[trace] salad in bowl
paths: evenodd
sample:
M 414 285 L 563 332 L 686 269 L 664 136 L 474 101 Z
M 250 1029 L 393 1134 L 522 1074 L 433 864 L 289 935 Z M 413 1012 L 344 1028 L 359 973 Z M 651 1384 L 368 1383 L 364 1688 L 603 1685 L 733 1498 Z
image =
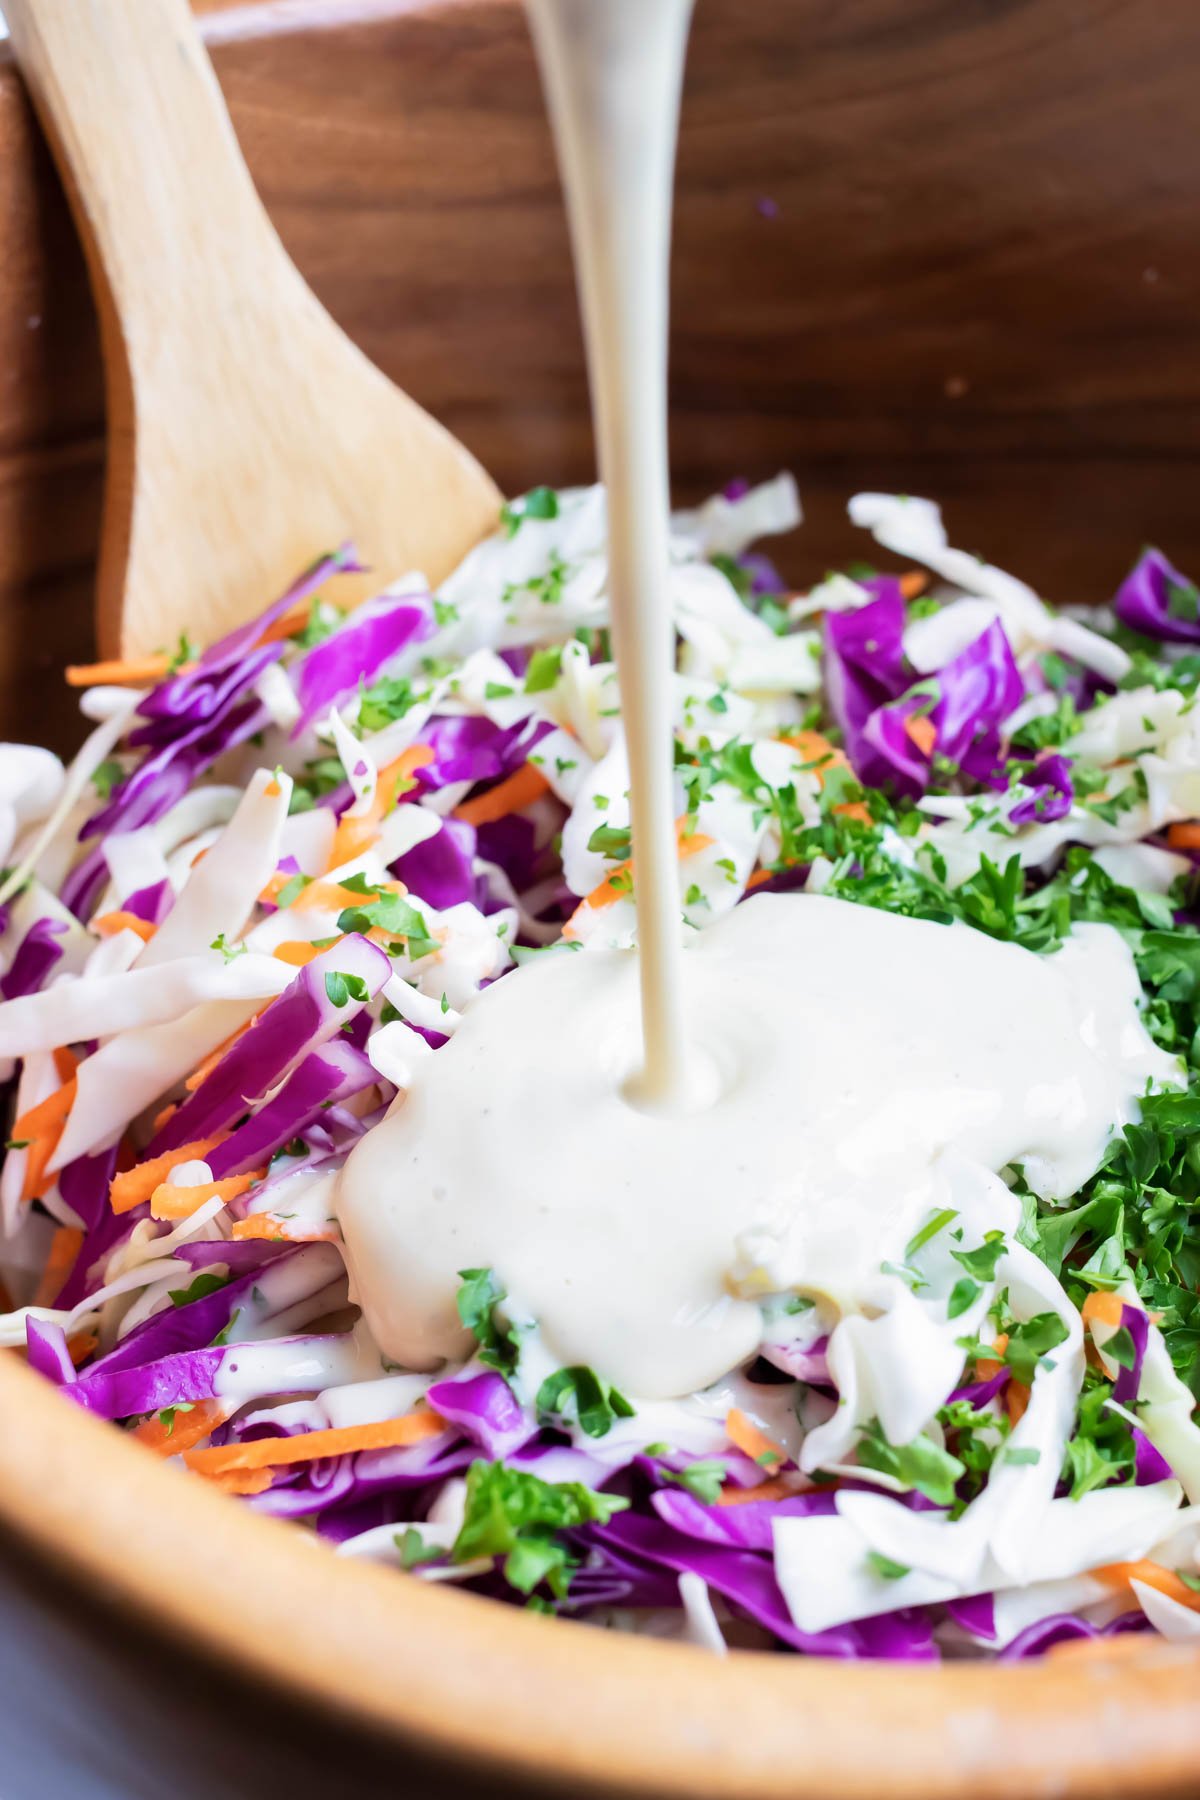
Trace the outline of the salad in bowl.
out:
M 3 1340 L 76 1405 L 253 1509 L 302 1525 L 348 1556 L 570 1619 L 696 1642 L 845 1658 L 1025 1658 L 1074 1641 L 1143 1633 L 1200 1642 L 1200 1135 L 1200 592 L 1157 551 L 1145 551 L 1109 605 L 1055 612 L 1017 578 L 951 546 L 931 501 L 861 493 L 850 514 L 900 573 L 862 565 L 797 594 L 755 544 L 801 520 L 794 483 L 739 484 L 673 520 L 674 709 L 681 927 L 694 945 L 786 897 L 806 921 L 875 913 L 881 964 L 987 944 L 1001 1002 L 990 1020 L 909 999 L 913 1037 L 953 1056 L 983 1042 L 1052 1123 L 1083 1104 L 1020 1009 L 1024 983 L 1074 982 L 1073 1039 L 1112 1048 L 1122 1079 L 1090 1095 L 1101 1125 L 1082 1160 L 1003 1151 L 874 1239 L 857 1232 L 858 1285 L 807 1278 L 753 1195 L 718 1271 L 712 1318 L 737 1318 L 737 1354 L 683 1387 L 561 1353 L 564 1335 L 463 1232 L 443 1353 L 398 1356 L 382 1320 L 380 1249 L 345 1176 L 510 989 L 561 959 L 627 955 L 637 936 L 627 764 L 608 628 L 605 496 L 600 488 L 526 493 L 436 593 L 414 574 L 349 612 L 337 597 L 354 548 L 335 550 L 257 617 L 214 644 L 69 671 L 91 733 L 69 766 L 37 747 L 0 746 L 0 1046 L 9 1118 L 0 1193 Z M 535 1183 L 551 1218 L 561 1187 L 535 1145 L 505 1181 Z M 859 1007 L 838 1039 L 870 1050 L 871 1016 Z M 538 1073 L 493 1063 L 495 1092 Z M 601 1140 L 586 1153 L 616 1188 Z

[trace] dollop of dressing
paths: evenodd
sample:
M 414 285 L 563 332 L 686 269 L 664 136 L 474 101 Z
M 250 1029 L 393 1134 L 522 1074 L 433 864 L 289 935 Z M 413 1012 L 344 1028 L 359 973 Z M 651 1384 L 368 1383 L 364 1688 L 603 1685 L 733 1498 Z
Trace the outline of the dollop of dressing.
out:
M 1139 1018 L 1137 973 L 1122 938 L 1106 925 L 1081 925 L 1055 954 L 1043 957 L 962 926 L 914 920 L 827 898 L 759 895 L 695 937 L 683 959 L 687 1029 L 713 1069 L 717 1098 L 686 1116 L 639 1111 L 621 1093 L 639 1057 L 637 952 L 555 953 L 504 978 L 476 1001 L 451 1042 L 419 1067 L 414 1085 L 351 1154 L 336 1197 L 356 1298 L 386 1355 L 417 1369 L 471 1352 L 454 1305 L 461 1268 L 490 1265 L 561 1364 L 590 1364 L 627 1392 L 649 1399 L 681 1396 L 712 1383 L 754 1352 L 763 1332 L 757 1293 L 781 1285 L 849 1311 L 934 1207 L 954 1203 L 947 1169 L 964 1160 L 994 1172 L 1022 1162 L 1030 1187 L 1047 1198 L 1067 1197 L 1096 1169 L 1112 1131 L 1133 1116 L 1148 1080 L 1171 1082 L 1176 1064 L 1152 1044 Z

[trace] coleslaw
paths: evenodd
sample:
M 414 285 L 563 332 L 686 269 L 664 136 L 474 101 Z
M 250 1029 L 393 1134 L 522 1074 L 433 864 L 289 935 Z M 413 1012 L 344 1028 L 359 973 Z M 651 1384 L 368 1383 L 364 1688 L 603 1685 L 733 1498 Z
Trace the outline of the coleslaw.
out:
M 1049 1200 L 1031 1168 L 1004 1170 L 1001 1231 L 962 1207 L 933 1212 L 882 1271 L 884 1331 L 784 1282 L 762 1295 L 758 1351 L 705 1391 L 669 1401 L 621 1393 L 604 1370 L 554 1364 L 532 1318 L 486 1266 L 463 1268 L 457 1310 L 475 1350 L 465 1363 L 423 1373 L 388 1362 L 352 1301 L 336 1208 L 338 1171 L 488 988 L 530 959 L 632 945 L 636 926 L 624 742 L 607 629 L 604 491 L 536 489 L 505 507 L 497 529 L 435 593 L 414 573 L 349 613 L 337 601 L 352 546 L 326 556 L 257 618 L 206 648 L 69 671 L 92 731 L 70 766 L 32 746 L 0 745 L 0 1050 L 11 1118 L 0 1180 L 0 1262 L 9 1295 L 0 1335 L 73 1402 L 260 1511 L 305 1524 L 338 1550 L 534 1609 L 725 1648 L 761 1644 L 842 1657 L 1028 1656 L 1066 1642 L 1140 1630 L 1200 1642 L 1200 909 L 1200 592 L 1156 551 L 1146 551 L 1107 608 L 1053 610 L 1014 576 L 953 548 L 931 501 L 860 493 L 849 513 L 904 572 L 860 568 L 793 593 L 754 543 L 801 522 L 794 483 L 783 475 L 756 489 L 740 483 L 673 521 L 671 580 L 681 916 L 694 934 L 759 892 L 805 893 L 973 930 L 1041 957 L 1059 956 L 1077 925 L 1111 926 L 1132 955 L 1162 1072 L 1076 1193 Z

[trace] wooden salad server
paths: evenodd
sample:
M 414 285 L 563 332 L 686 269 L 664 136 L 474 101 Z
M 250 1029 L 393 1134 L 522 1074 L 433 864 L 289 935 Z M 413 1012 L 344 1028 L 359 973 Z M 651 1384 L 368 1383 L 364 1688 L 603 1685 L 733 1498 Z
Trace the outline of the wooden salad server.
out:
M 357 598 L 416 568 L 436 584 L 496 521 L 501 498 L 493 482 L 463 446 L 375 367 L 324 310 L 288 256 L 253 186 L 212 68 L 186 0 L 3 0 L 13 47 L 65 181 L 85 248 L 101 324 L 107 388 L 107 473 L 97 596 L 100 653 L 135 658 L 175 645 L 184 631 L 206 643 L 271 602 L 319 555 L 349 538 L 372 573 Z

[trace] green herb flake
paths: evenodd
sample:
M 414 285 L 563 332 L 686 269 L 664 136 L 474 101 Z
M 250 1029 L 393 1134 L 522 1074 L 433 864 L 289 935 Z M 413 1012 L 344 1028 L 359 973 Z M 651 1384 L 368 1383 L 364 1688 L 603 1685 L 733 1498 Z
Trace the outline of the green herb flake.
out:
M 450 1554 L 456 1564 L 484 1558 L 503 1558 L 503 1573 L 510 1586 L 527 1595 L 545 1582 L 557 1599 L 565 1598 L 578 1556 L 560 1534 L 589 1523 L 603 1523 L 630 1504 L 625 1498 L 598 1493 L 579 1483 L 549 1483 L 528 1472 L 512 1468 L 501 1461 L 476 1461 L 468 1468 L 463 1522 Z
M 886 1581 L 895 1581 L 901 1579 L 911 1573 L 911 1568 L 876 1551 L 872 1550 L 867 1552 L 866 1559 L 867 1566 L 874 1575 Z
M 324 982 L 326 994 L 332 1005 L 339 1008 L 344 1008 L 353 1000 L 361 1004 L 369 1000 L 370 994 L 366 982 L 362 977 L 340 971 L 330 971 L 326 973 Z
M 586 1435 L 597 1438 L 606 1435 L 618 1418 L 632 1417 L 635 1409 L 624 1396 L 587 1366 L 576 1365 L 559 1370 L 544 1380 L 538 1390 L 535 1403 L 539 1423 L 547 1425 L 574 1420 Z

